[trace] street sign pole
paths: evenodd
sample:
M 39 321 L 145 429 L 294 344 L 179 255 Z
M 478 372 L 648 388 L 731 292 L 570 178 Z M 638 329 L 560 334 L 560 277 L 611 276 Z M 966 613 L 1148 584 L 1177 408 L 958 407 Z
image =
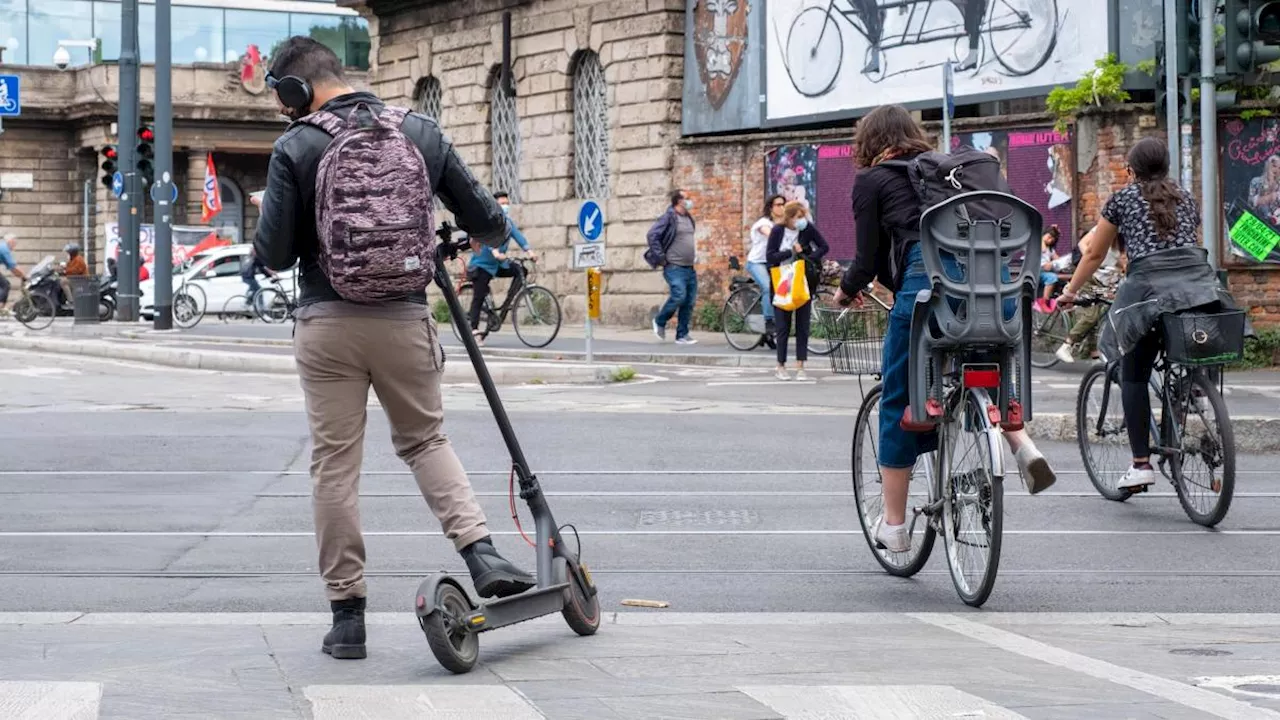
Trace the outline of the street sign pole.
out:
M 157 330 L 172 330 L 172 209 L 173 195 L 172 138 L 173 114 L 171 92 L 171 0 L 156 0 L 156 17 L 155 142 L 155 171 L 157 182 L 153 187 L 155 207 L 155 227 L 154 264 L 155 270 L 153 327 Z
M 1221 241 L 1220 220 L 1221 209 L 1218 194 L 1218 161 L 1217 114 L 1215 66 L 1215 14 L 1217 3 L 1200 0 L 1200 86 L 1202 207 L 1201 212 L 1204 235 L 1204 246 L 1208 252 L 1210 265 L 1216 270 L 1219 266 L 1218 249 Z
M 599 267 L 603 265 L 603 247 L 599 242 L 602 238 L 605 219 L 601 207 L 594 200 L 586 200 L 581 205 L 578 218 L 578 231 L 587 244 L 574 247 L 574 268 L 586 268 L 586 310 L 584 324 L 586 363 L 593 363 L 592 341 L 593 337 L 593 320 L 598 320 L 600 316 L 600 274 Z
M 118 320 L 132 322 L 138 319 L 139 291 L 139 223 L 138 210 L 142 202 L 139 184 L 136 180 L 135 140 L 139 119 L 138 41 L 138 0 L 124 0 L 121 7 L 122 29 L 119 63 L 119 103 L 118 136 L 119 170 L 124 176 L 124 191 L 118 204 L 118 227 L 119 235 L 117 264 L 120 302 L 117 311 Z
M 954 76 L 952 63 L 948 60 L 943 65 L 943 117 L 942 152 L 947 153 L 951 151 L 952 118 L 954 98 L 953 80 Z

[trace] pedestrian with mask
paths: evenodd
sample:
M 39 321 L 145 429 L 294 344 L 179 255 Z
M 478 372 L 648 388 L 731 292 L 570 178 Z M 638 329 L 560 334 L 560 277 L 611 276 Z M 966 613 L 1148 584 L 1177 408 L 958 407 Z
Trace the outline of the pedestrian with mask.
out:
M 811 293 L 816 291 L 821 272 L 821 264 L 829 249 L 828 243 L 810 220 L 808 211 L 801 202 L 793 201 L 785 205 L 782 222 L 773 227 L 768 241 L 767 258 L 770 269 L 803 259 L 805 264 L 805 277 Z M 775 308 L 777 365 L 776 378 L 788 382 L 791 378 L 786 369 L 787 350 L 793 317 L 795 321 L 797 372 L 795 379 L 801 381 L 809 380 L 804 368 L 807 359 L 812 309 L 812 298 L 791 311 Z
M 661 340 L 666 340 L 666 327 L 674 314 L 677 318 L 676 344 L 691 345 L 697 342 L 689 333 L 693 310 L 697 295 L 697 277 L 694 267 L 696 259 L 695 221 L 691 214 L 693 201 L 684 190 L 677 189 L 670 195 L 670 207 L 653 225 L 647 234 L 648 246 L 645 257 L 652 267 L 662 267 L 664 277 L 669 287 L 670 295 L 653 320 L 653 332 Z

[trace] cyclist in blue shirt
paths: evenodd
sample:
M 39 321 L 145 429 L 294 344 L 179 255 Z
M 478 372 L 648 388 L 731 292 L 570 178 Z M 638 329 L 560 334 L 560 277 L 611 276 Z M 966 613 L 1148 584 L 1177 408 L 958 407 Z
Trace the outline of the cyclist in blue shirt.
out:
M 497 249 L 475 241 L 471 241 L 472 256 L 469 262 L 467 274 L 473 286 L 473 295 L 468 319 L 478 342 L 483 342 L 484 332 L 477 328 L 483 303 L 490 291 L 490 283 L 496 277 L 509 277 L 516 278 L 511 292 L 515 292 L 523 281 L 523 276 L 517 276 L 517 268 L 510 263 L 507 256 L 509 245 L 512 240 L 532 258 L 536 260 L 536 253 L 530 249 L 528 241 L 511 219 L 507 218 L 508 232 L 507 238 Z M 507 193 L 498 190 L 493 196 L 505 214 L 509 212 L 509 197 Z
M 13 252 L 16 248 L 17 238 L 13 233 L 6 233 L 0 241 L 0 266 L 5 268 L 20 280 L 26 281 L 26 275 L 17 265 Z M 10 281 L 0 272 L 0 315 L 8 315 L 8 298 L 10 290 Z

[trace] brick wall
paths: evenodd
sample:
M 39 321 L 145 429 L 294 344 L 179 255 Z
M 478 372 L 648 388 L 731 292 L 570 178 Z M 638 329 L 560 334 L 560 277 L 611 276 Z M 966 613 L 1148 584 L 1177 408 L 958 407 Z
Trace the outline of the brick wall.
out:
M 28 265 L 49 254 L 60 257 L 65 243 L 81 241 L 83 179 L 80 159 L 73 148 L 74 133 L 69 129 L 26 126 L 7 121 L 0 140 L 0 172 L 31 175 L 35 185 L 32 190 L 5 189 L 0 204 L 0 232 L 14 232 L 20 238 L 17 259 L 20 264 Z

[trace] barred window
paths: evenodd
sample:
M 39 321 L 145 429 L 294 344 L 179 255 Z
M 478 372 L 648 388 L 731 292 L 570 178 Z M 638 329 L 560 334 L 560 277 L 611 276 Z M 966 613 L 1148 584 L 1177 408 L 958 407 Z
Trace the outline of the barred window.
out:
M 491 98 L 490 123 L 492 166 L 492 190 L 508 192 L 511 203 L 521 203 L 520 172 L 520 132 L 515 100 L 515 93 L 509 82 L 504 82 L 500 71 L 495 73 Z
M 428 76 L 419 80 L 416 87 L 414 100 L 416 111 L 439 121 L 442 113 L 442 88 L 440 82 L 433 76 Z
M 605 198 L 609 196 L 608 121 L 606 85 L 603 70 L 597 53 L 585 50 L 578 58 L 573 75 L 574 129 L 574 154 L 575 194 L 580 199 Z

